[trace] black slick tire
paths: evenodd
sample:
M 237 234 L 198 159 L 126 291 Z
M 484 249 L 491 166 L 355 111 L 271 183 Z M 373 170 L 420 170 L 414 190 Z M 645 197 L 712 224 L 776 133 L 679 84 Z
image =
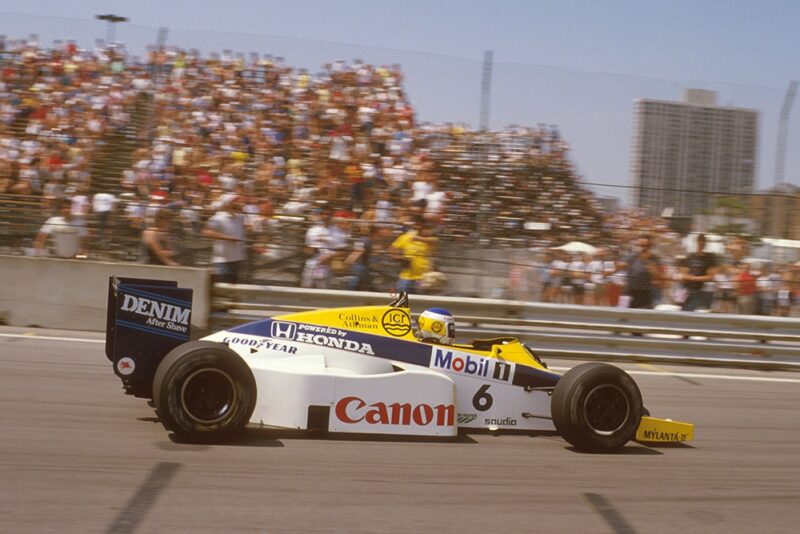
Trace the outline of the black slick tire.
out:
M 238 354 L 221 344 L 207 341 L 191 341 L 175 348 L 161 361 L 154 376 L 153 387 L 153 402 L 162 424 L 182 441 L 201 443 L 218 443 L 231 438 L 247 424 L 254 410 L 256 401 L 256 385 L 251 370 Z
M 571 369 L 557 382 L 551 401 L 551 409 L 554 425 L 563 438 L 577 449 L 586 452 L 612 452 L 622 447 L 634 437 L 643 413 L 643 405 L 640 391 L 634 380 L 623 370 L 605 363 L 585 363 Z

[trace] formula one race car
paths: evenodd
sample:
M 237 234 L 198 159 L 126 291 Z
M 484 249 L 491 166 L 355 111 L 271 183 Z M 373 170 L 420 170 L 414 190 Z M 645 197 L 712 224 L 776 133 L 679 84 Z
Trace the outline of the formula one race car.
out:
M 178 288 L 175 282 L 111 278 L 109 287 L 106 353 L 128 394 L 151 399 L 161 422 L 181 440 L 200 442 L 223 442 L 247 425 L 348 433 L 454 437 L 460 429 L 556 431 L 577 449 L 594 452 L 613 451 L 633 439 L 648 442 L 684 442 L 693 438 L 692 424 L 648 417 L 637 383 L 622 369 L 603 363 L 580 364 L 562 375 L 550 371 L 530 347 L 511 337 L 475 340 L 467 344 L 444 344 L 417 337 L 405 293 L 386 306 L 368 306 L 307 311 L 251 322 L 190 342 L 192 290 Z

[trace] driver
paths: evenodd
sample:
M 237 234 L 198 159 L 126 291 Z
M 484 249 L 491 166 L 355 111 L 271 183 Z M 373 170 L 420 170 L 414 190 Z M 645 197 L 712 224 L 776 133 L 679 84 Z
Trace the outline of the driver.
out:
M 455 322 L 451 313 L 445 309 L 437 308 L 431 308 L 426 310 L 419 316 L 417 321 L 418 325 L 417 335 L 420 340 L 426 342 L 432 342 L 447 345 L 452 345 L 455 341 Z

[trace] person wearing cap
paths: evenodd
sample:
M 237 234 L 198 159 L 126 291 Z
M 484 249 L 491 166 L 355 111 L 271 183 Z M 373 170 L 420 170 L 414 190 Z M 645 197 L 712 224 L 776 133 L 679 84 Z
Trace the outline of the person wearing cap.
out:
M 216 270 L 216 281 L 226 283 L 238 283 L 242 268 L 247 258 L 245 217 L 243 211 L 243 198 L 237 195 L 229 198 L 221 207 L 208 221 L 202 232 L 202 235 L 213 239 L 213 255 L 212 260 Z

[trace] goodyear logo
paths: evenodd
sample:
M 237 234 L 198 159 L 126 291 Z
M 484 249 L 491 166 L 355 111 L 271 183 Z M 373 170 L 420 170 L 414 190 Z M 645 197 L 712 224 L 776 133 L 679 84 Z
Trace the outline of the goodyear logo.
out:
M 381 323 L 385 331 L 391 335 L 397 337 L 402 337 L 411 332 L 411 322 L 409 314 L 404 310 L 400 308 L 387 310 L 382 317 Z

